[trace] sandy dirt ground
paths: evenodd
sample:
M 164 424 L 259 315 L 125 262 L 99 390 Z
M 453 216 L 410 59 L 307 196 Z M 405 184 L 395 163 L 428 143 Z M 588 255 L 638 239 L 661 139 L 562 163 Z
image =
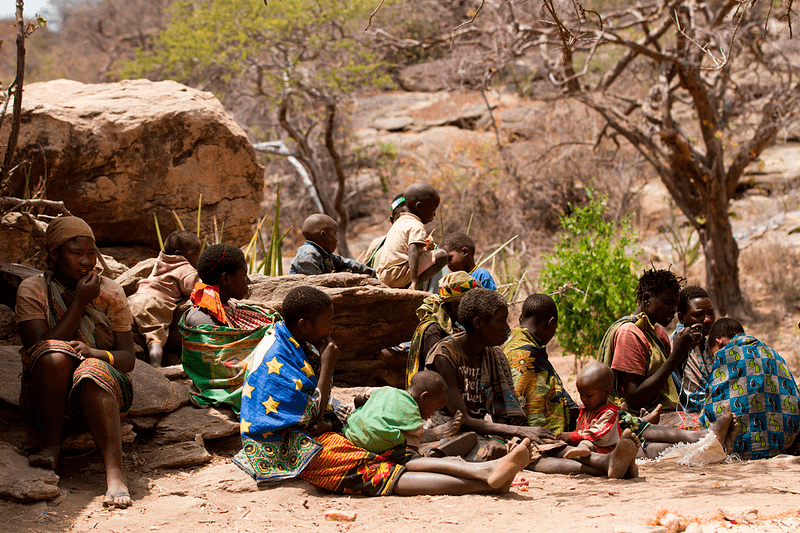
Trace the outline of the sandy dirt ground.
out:
M 448 532 L 500 530 L 510 532 L 614 532 L 624 526 L 641 531 L 667 510 L 700 524 L 703 532 L 720 531 L 800 531 L 800 465 L 797 457 L 782 456 L 770 460 L 689 468 L 673 464 L 649 464 L 641 466 L 638 480 L 611 480 L 521 472 L 529 486 L 513 487 L 509 494 L 429 497 L 385 497 L 373 498 L 334 496 L 298 480 L 262 490 L 226 458 L 217 458 L 209 466 L 182 472 L 131 472 L 130 477 L 134 506 L 126 510 L 104 510 L 101 505 L 102 467 L 97 457 L 70 458 L 60 467 L 62 495 L 52 502 L 31 504 L 0 503 L 0 532 L 141 532 L 145 531 L 192 532 L 350 531 L 355 532 L 435 531 Z M 325 514 L 336 509 L 356 514 L 353 522 L 328 521 Z
M 134 505 L 128 510 L 103 510 L 104 469 L 97 453 L 63 458 L 59 468 L 61 495 L 53 501 L 24 504 L 0 501 L 0 532 L 130 532 L 161 531 L 166 533 L 319 531 L 324 532 L 451 532 L 500 530 L 504 532 L 644 532 L 667 511 L 682 516 L 695 532 L 800 532 L 800 457 L 783 456 L 768 460 L 692 467 L 652 462 L 641 466 L 639 480 L 620 480 L 521 473 L 528 485 L 515 486 L 507 495 L 372 498 L 335 496 L 298 480 L 262 490 L 229 460 L 238 447 L 237 437 L 207 444 L 215 459 L 204 467 L 182 470 L 151 471 L 140 457 L 141 449 L 137 443 L 125 446 L 125 459 Z M 780 350 L 798 376 L 798 332 L 792 316 L 768 316 L 747 329 Z M 574 357 L 562 357 L 557 346 L 550 346 L 551 359 L 570 392 L 574 394 Z M 330 521 L 324 515 L 332 510 L 356 513 L 354 522 Z

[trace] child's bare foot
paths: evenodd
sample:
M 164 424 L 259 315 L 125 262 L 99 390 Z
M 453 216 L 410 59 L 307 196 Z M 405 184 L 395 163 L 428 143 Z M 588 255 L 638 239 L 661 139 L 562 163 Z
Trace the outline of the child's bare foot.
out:
M 637 437 L 633 435 L 630 429 L 625 429 L 616 445 L 615 449 L 609 454 L 608 473 L 608 478 L 623 478 L 627 473 L 632 462 L 635 462 L 635 458 L 639 447 L 639 442 Z
M 722 414 L 718 415 L 716 421 L 709 426 L 709 431 L 715 434 L 716 437 L 727 453 L 726 442 L 728 439 L 731 427 L 734 417 L 730 410 L 730 406 L 727 404 L 722 404 Z M 732 424 L 735 426 L 738 424 Z
M 564 454 L 564 458 L 573 459 L 582 457 L 586 457 L 591 455 L 592 450 L 582 442 L 577 446 L 573 448 L 567 448 Z
M 426 431 L 425 439 L 435 440 L 439 440 L 448 438 L 457 435 L 460 430 L 463 417 L 462 411 L 457 411 L 453 417 L 445 423 L 430 429 L 431 430 Z
M 519 445 L 515 447 L 505 456 L 492 462 L 492 470 L 486 481 L 490 487 L 496 489 L 508 485 L 509 487 L 514 478 L 515 474 L 530 464 L 531 460 L 531 442 L 529 438 L 525 438 Z
M 59 446 L 45 446 L 37 453 L 29 456 L 29 465 L 54 470 L 57 465 L 60 448 Z
M 463 456 L 467 454 L 476 446 L 478 441 L 476 433 L 472 432 L 467 432 L 440 441 L 439 445 L 427 451 L 424 455 L 434 457 L 459 456 Z
M 149 345 L 149 357 L 150 363 L 153 367 L 158 368 L 162 367 L 163 351 L 163 347 L 160 343 L 154 342 Z
M 645 421 L 651 424 L 656 424 L 660 421 L 660 417 L 662 409 L 662 404 L 658 404 L 650 413 L 646 409 L 642 408 L 640 412 L 640 417 Z
M 357 409 L 363 406 L 366 402 L 368 398 L 363 394 L 359 394 L 355 396 L 354 401 L 354 405 L 356 409 Z

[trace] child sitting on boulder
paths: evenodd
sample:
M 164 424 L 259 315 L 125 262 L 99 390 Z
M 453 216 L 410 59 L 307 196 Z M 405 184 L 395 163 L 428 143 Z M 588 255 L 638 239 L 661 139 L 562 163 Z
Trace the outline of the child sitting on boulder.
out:
M 442 248 L 448 253 L 448 268 L 451 272 L 464 271 L 477 280 L 482 287 L 492 290 L 497 290 L 495 282 L 488 270 L 476 266 L 474 258 L 475 246 L 473 239 L 464 233 L 457 232 L 448 235 L 442 243 Z
M 394 288 L 409 288 L 421 291 L 425 282 L 430 279 L 444 267 L 447 261 L 447 253 L 442 249 L 428 250 L 428 235 L 424 225 L 433 220 L 440 201 L 439 193 L 430 184 L 416 183 L 408 187 L 404 193 L 408 212 L 402 213 L 394 223 L 387 236 L 381 255 L 377 271 L 379 279 L 385 284 Z
M 599 362 L 592 362 L 587 365 L 578 376 L 576 384 L 583 403 L 578 416 L 575 431 L 558 433 L 557 437 L 575 447 L 565 451 L 563 456 L 567 458 L 587 457 L 591 452 L 609 453 L 614 450 L 625 428 L 632 430 L 644 443 L 644 455 L 653 459 L 670 445 L 681 442 L 697 442 L 707 435 L 709 430 L 715 434 L 723 447 L 728 439 L 732 416 L 729 409 L 720 415 L 715 423 L 708 430 L 692 431 L 650 424 L 621 410 L 619 406 L 610 401 L 613 394 L 613 386 L 614 374 L 610 367 Z
M 381 251 L 386 241 L 387 236 L 384 235 L 373 240 L 365 252 L 359 257 L 359 261 L 362 261 L 371 268 L 376 269 L 379 263 Z M 394 224 L 400 214 L 407 211 L 407 207 L 405 198 L 402 193 L 394 198 L 390 206 L 390 214 L 389 218 L 390 224 Z
M 308 217 L 303 223 L 302 232 L 307 241 L 298 250 L 289 270 L 290 274 L 316 275 L 347 271 L 375 276 L 375 271 L 371 268 L 354 260 L 346 258 L 334 253 L 338 244 L 338 224 L 329 216 L 322 214 L 315 214 Z
M 144 336 L 149 354 L 150 364 L 160 368 L 163 356 L 163 348 L 168 336 L 169 326 L 178 303 L 181 299 L 189 296 L 199 280 L 196 267 L 201 248 L 201 242 L 195 234 L 187 231 L 175 231 L 169 234 L 149 276 L 139 282 L 135 293 L 127 298 L 138 332 Z

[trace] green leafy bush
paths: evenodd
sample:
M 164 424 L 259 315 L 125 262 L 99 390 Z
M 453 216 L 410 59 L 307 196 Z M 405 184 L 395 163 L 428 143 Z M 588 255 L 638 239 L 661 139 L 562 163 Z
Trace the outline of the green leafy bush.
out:
M 540 290 L 553 296 L 559 308 L 559 324 L 556 337 L 565 350 L 575 354 L 579 362 L 595 355 L 606 330 L 617 318 L 632 311 L 635 305 L 636 278 L 632 270 L 640 264 L 630 253 L 640 255 L 641 249 L 632 250 L 636 236 L 627 218 L 620 221 L 605 221 L 604 216 L 607 206 L 607 197 L 597 196 L 589 189 L 589 202 L 586 207 L 578 208 L 560 219 L 563 232 L 553 254 L 544 258 L 545 266 L 539 277 Z

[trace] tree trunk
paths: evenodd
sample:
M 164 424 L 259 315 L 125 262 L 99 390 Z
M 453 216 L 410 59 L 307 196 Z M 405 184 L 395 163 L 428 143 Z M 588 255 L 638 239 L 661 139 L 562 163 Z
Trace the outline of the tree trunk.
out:
M 335 100 L 331 98 L 326 98 L 325 145 L 333 164 L 337 182 L 334 204 L 338 217 L 339 231 L 338 250 L 340 255 L 347 257 L 353 257 L 349 249 L 346 236 L 349 224 L 349 218 L 346 207 L 344 204 L 344 197 L 346 176 L 342 167 L 341 158 L 335 145 L 334 133 L 335 129 L 336 113 L 337 109 Z
M 5 186 L 10 176 L 12 169 L 20 127 L 23 91 L 25 67 L 25 27 L 23 15 L 23 2 L 19 0 L 16 3 L 16 17 L 17 35 L 16 39 L 17 53 L 16 78 L 12 84 L 13 88 L 14 101 L 12 115 L 12 123 L 3 163 L 0 179 L 0 185 Z M 12 93 L 9 89 L 8 95 L 10 99 Z
M 728 202 L 712 201 L 706 205 L 705 223 L 699 231 L 700 238 L 703 245 L 706 267 L 706 279 L 707 289 L 718 314 L 722 316 L 731 316 L 735 318 L 750 318 L 750 312 L 744 301 L 740 287 L 738 263 L 739 249 L 733 234 L 728 213 Z

